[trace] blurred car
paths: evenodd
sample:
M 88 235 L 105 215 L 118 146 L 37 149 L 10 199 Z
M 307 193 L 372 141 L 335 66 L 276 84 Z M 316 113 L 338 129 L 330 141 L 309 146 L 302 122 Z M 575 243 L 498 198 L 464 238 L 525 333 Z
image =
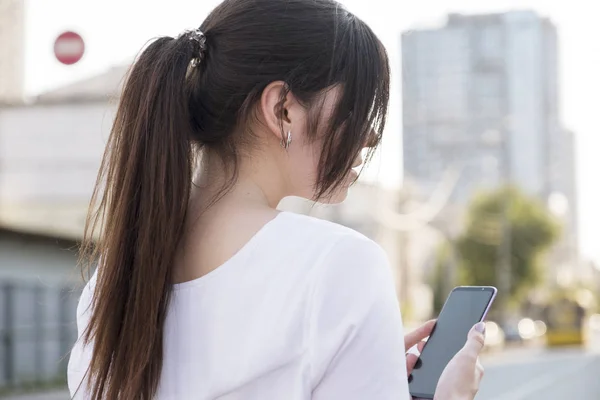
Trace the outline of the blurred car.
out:
M 518 322 L 514 321 L 503 324 L 502 329 L 504 333 L 505 341 L 507 343 L 520 343 L 524 340 L 520 333 L 518 327 Z
M 547 322 L 547 327 L 546 342 L 549 347 L 574 346 L 582 346 L 585 342 L 585 333 L 584 328 L 586 313 L 585 309 L 575 301 L 565 297 L 563 297 L 548 305 L 545 310 L 545 315 Z
M 497 323 L 492 321 L 486 321 L 486 333 L 485 344 L 487 349 L 493 351 L 500 350 L 504 347 L 505 341 L 505 335 L 503 331 Z
M 528 318 L 522 318 L 522 319 L 510 321 L 504 325 L 503 329 L 505 337 L 505 341 L 508 343 L 521 344 L 529 344 L 545 336 L 547 332 L 547 326 L 542 320 L 535 320 Z
M 594 314 L 589 317 L 587 324 L 587 343 L 591 349 L 600 350 L 600 314 Z
M 591 333 L 600 334 L 600 314 L 595 314 L 590 316 L 588 323 L 588 327 Z

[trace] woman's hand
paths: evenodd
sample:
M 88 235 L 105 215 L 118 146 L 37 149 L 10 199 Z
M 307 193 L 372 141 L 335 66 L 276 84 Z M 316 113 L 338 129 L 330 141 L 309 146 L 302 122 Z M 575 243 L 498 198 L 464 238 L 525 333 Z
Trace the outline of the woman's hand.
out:
M 473 327 L 469 333 L 467 341 L 464 347 L 457 353 L 444 370 L 438 382 L 434 399 L 437 400 L 472 400 L 478 392 L 480 383 L 484 373 L 483 368 L 479 361 L 479 355 L 484 346 L 485 338 L 485 323 L 479 323 Z
M 432 331 L 435 326 L 436 320 L 431 320 L 426 323 L 417 329 L 408 334 L 404 338 L 406 351 L 407 351 L 416 345 L 419 352 L 421 352 L 426 342 L 423 340 L 428 337 L 429 337 Z M 418 356 L 414 354 L 406 354 L 406 363 L 408 375 L 411 374 L 418 359 Z

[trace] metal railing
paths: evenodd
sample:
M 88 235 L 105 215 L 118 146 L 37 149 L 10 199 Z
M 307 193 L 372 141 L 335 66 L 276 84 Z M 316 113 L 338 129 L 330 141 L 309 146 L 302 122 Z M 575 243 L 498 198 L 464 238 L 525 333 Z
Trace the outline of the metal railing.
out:
M 69 351 L 77 338 L 76 319 L 76 310 L 79 293 L 67 288 L 41 286 L 39 283 L 0 281 L 0 389 L 8 389 L 29 386 L 43 386 L 65 382 Z

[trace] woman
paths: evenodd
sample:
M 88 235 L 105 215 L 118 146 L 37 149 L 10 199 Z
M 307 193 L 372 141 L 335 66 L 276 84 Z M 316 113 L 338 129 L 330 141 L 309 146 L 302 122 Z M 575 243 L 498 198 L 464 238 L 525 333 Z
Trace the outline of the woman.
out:
M 405 348 L 418 343 L 432 331 L 432 322 L 402 340 L 402 326 L 387 259 L 378 245 L 347 228 L 310 218 L 276 211 L 277 204 L 287 195 L 333 203 L 343 201 L 361 163 L 361 150 L 375 147 L 380 140 L 388 105 L 389 69 L 386 51 L 369 27 L 332 0 L 226 0 L 210 14 L 198 30 L 187 32 L 176 38 L 163 37 L 151 43 L 134 64 L 124 88 L 93 199 L 98 208 L 88 221 L 84 255 L 90 264 L 99 259 L 101 265 L 84 290 L 78 311 L 79 340 L 72 352 L 69 368 L 69 383 L 73 396 L 84 399 L 344 399 L 408 399 L 407 374 L 416 358 L 405 359 Z M 484 337 L 474 329 L 465 347 L 448 368 L 438 387 L 438 399 L 473 399 L 482 373 L 476 362 Z M 99 227 L 99 241 L 91 243 Z

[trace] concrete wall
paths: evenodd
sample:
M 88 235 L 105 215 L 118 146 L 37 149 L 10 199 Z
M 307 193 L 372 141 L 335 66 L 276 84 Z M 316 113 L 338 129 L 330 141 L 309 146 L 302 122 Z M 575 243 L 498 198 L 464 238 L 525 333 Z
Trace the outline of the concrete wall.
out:
M 25 47 L 25 7 L 24 0 L 0 0 L 0 100 L 7 101 L 20 101 L 24 95 Z
M 114 107 L 107 102 L 85 102 L 77 104 L 54 104 L 0 108 L 0 225 L 53 235 L 77 237 L 82 229 L 86 210 L 114 115 Z

